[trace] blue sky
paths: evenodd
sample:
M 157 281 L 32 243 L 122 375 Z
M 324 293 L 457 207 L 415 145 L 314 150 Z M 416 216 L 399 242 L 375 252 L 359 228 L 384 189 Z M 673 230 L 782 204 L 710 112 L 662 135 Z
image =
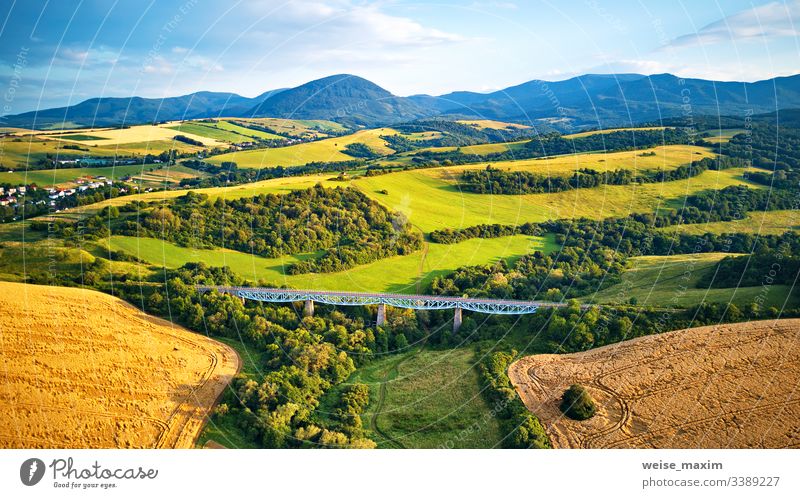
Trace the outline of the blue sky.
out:
M 74 104 L 93 96 L 175 96 L 200 90 L 231 91 L 251 97 L 270 89 L 294 86 L 315 78 L 338 73 L 352 73 L 364 77 L 401 96 L 419 93 L 440 94 L 455 90 L 490 91 L 536 78 L 558 80 L 585 73 L 637 72 L 647 74 L 669 72 L 687 77 L 750 81 L 800 72 L 800 0 L 768 2 L 724 1 L 506 1 L 426 2 L 346 0 L 318 1 L 247 0 L 226 2 L 203 0 L 49 0 L 1 0 L 0 5 L 0 114 L 13 114 L 39 108 Z

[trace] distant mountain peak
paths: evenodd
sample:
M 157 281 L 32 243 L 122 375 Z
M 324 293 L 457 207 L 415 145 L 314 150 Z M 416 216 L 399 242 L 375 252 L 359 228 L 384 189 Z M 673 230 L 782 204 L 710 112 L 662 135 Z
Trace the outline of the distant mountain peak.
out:
M 533 80 L 488 93 L 456 91 L 441 96 L 419 95 L 399 97 L 376 84 L 357 75 L 343 73 L 322 77 L 295 87 L 269 91 L 254 98 L 247 98 L 231 93 L 203 91 L 176 97 L 150 99 L 139 97 L 111 98 L 93 98 L 72 106 L 25 113 L 1 118 L 6 126 L 32 127 L 56 127 L 63 123 L 72 123 L 81 126 L 103 126 L 172 120 L 223 117 L 271 117 L 333 120 L 351 126 L 379 126 L 436 115 L 477 117 L 530 124 L 560 122 L 564 128 L 617 126 L 656 121 L 681 114 L 686 91 L 690 91 L 693 113 L 714 115 L 739 114 L 746 111 L 763 112 L 800 107 L 800 74 L 753 82 L 726 82 L 682 77 L 667 73 L 644 75 L 632 73 L 614 74 L 585 74 L 558 81 Z

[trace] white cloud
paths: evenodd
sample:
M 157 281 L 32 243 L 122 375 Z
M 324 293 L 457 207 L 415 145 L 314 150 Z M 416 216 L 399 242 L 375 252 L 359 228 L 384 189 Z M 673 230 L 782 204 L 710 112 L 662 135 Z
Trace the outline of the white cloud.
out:
M 362 51 L 364 47 L 404 49 L 416 47 L 427 47 L 443 44 L 464 41 L 466 37 L 425 26 L 410 18 L 386 13 L 376 4 L 357 4 L 344 0 L 323 3 L 303 0 L 290 2 L 284 5 L 276 6 L 276 2 L 268 0 L 249 5 L 254 9 L 254 14 L 260 14 L 264 17 L 262 21 L 264 28 L 257 25 L 249 35 L 261 38 L 267 37 L 273 40 L 280 36 L 289 37 L 300 34 L 300 39 L 294 40 L 287 48 L 291 48 L 295 43 L 307 48 L 311 44 L 321 49 L 337 46 L 360 45 Z
M 795 37 L 800 35 L 797 25 L 800 20 L 800 0 L 790 0 L 786 2 L 773 2 L 739 12 L 721 19 L 705 26 L 696 33 L 686 34 L 674 39 L 665 46 L 673 48 L 712 44 L 734 40 L 740 40 L 785 37 Z

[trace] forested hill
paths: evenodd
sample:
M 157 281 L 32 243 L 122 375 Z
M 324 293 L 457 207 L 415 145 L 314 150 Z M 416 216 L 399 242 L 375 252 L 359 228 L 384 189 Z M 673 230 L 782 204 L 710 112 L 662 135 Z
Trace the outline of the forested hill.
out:
M 202 248 L 224 247 L 267 257 L 316 253 L 288 267 L 288 273 L 335 272 L 398 254 L 408 254 L 421 248 L 422 236 L 412 230 L 404 215 L 391 212 L 356 189 L 350 188 L 327 189 L 319 186 L 282 195 L 271 194 L 225 201 L 219 198 L 211 202 L 207 195 L 190 192 L 174 200 L 142 211 L 141 221 L 122 220 L 121 232 L 129 235 L 155 237 L 189 247 Z M 133 212 L 139 207 L 131 206 L 122 210 Z
M 354 75 L 340 74 L 319 79 L 289 89 L 267 92 L 252 99 L 229 93 L 200 92 L 184 96 L 161 99 L 131 98 L 107 98 L 91 99 L 76 105 L 2 117 L 4 126 L 31 127 L 58 127 L 60 123 L 82 126 L 136 124 L 157 121 L 225 116 L 327 119 L 353 126 L 378 126 L 434 116 L 469 116 L 532 124 L 546 124 L 571 130 L 588 127 L 603 128 L 663 120 L 687 114 L 721 116 L 773 112 L 777 109 L 800 108 L 800 75 L 781 77 L 749 83 L 682 78 L 671 74 L 645 75 L 634 74 L 604 75 L 589 74 L 554 82 L 534 80 L 490 93 L 459 91 L 440 96 L 416 95 L 409 97 L 396 96 L 372 82 Z

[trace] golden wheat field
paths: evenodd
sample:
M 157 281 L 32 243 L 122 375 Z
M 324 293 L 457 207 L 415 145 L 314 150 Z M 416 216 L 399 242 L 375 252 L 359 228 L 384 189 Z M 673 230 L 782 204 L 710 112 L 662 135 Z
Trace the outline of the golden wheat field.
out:
M 0 282 L 0 421 L 0 448 L 191 448 L 216 400 L 238 370 L 240 361 L 237 354 L 227 346 L 143 313 L 119 299 L 98 292 L 80 289 Z
M 800 446 L 800 318 L 699 327 L 639 338 L 576 354 L 527 356 L 510 365 L 509 376 L 528 409 L 537 414 L 556 448 L 783 448 Z M 564 417 L 559 408 L 560 398 L 565 389 L 575 383 L 583 385 L 597 403 L 597 415 L 581 422 Z

